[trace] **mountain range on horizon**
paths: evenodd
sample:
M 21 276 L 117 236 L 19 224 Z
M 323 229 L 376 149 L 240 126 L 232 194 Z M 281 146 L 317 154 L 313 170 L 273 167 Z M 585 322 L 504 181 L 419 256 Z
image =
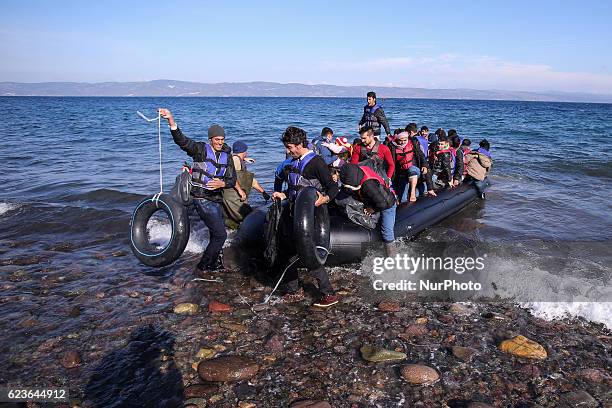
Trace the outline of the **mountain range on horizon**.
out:
M 162 79 L 138 82 L 107 82 L 93 83 L 71 82 L 46 82 L 36 83 L 0 82 L 0 96 L 83 96 L 146 97 L 363 97 L 369 91 L 374 90 L 379 98 L 453 99 L 570 102 L 612 103 L 612 95 L 548 91 L 543 92 L 495 90 L 457 89 L 438 89 L 378 86 L 345 86 L 322 84 L 309 85 L 300 83 L 244 82 L 203 83 Z

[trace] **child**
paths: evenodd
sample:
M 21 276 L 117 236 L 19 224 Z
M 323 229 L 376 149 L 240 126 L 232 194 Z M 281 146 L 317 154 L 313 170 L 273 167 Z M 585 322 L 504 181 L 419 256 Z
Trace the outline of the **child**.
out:
M 453 188 L 452 162 L 453 158 L 450 149 L 449 141 L 445 131 L 442 129 L 438 129 L 436 133 L 438 140 L 437 142 L 430 145 L 429 163 L 432 174 L 432 181 L 436 187 L 440 188 Z

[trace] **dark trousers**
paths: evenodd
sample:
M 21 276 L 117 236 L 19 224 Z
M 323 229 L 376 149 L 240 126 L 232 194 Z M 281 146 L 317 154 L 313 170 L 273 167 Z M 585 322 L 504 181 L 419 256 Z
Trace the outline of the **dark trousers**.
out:
M 200 217 L 209 230 L 209 242 L 198 265 L 199 268 L 206 269 L 213 266 L 218 257 L 221 250 L 227 237 L 223 216 L 222 204 L 204 199 L 194 199 L 193 201 L 197 212 Z
M 293 260 L 292 256 L 295 254 L 295 249 L 292 245 L 293 241 L 293 218 L 291 212 L 293 207 L 284 202 L 281 214 L 281 220 L 279 224 L 279 268 L 285 269 Z M 326 267 L 322 266 L 315 269 L 309 269 L 309 273 L 316 278 L 320 291 L 323 295 L 334 294 L 335 292 L 332 286 L 325 268 Z M 298 271 L 299 259 L 287 269 L 284 279 L 287 292 L 294 292 L 299 290 Z

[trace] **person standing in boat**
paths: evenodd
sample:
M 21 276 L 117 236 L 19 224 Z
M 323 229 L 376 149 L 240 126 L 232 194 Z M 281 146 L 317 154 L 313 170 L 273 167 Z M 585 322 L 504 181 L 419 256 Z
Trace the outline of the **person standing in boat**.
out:
M 333 181 L 328 166 L 323 159 L 309 148 L 306 132 L 299 128 L 290 126 L 284 132 L 281 139 L 291 158 L 290 162 L 283 168 L 287 175 L 288 189 L 283 192 L 275 191 L 272 195 L 274 199 L 283 200 L 288 200 L 288 205 L 283 206 L 281 217 L 279 234 L 282 238 L 278 241 L 284 246 L 278 249 L 286 264 L 295 253 L 295 249 L 291 247 L 293 239 L 293 216 L 292 211 L 294 202 L 300 189 L 307 186 L 315 187 L 318 191 L 315 206 L 325 205 L 335 198 L 339 190 L 337 183 Z M 339 302 L 329 279 L 326 269 L 322 266 L 308 271 L 317 279 L 322 298 L 313 305 L 319 307 L 329 307 Z M 291 303 L 302 301 L 304 297 L 303 288 L 299 287 L 297 262 L 292 262 L 286 271 L 286 293 L 283 298 L 284 302 Z
M 374 136 L 378 138 L 381 134 L 381 127 L 383 127 L 387 137 L 391 137 L 391 131 L 387 119 L 383 110 L 376 102 L 376 96 L 375 92 L 371 91 L 367 93 L 367 103 L 364 107 L 364 111 L 361 119 L 359 123 L 359 130 L 365 127 L 371 127 L 373 131 Z
M 231 157 L 231 149 L 225 143 L 225 131 L 220 125 L 214 124 L 208 128 L 208 143 L 196 141 L 185 136 L 177 125 L 170 110 L 160 107 L 159 112 L 162 117 L 168 121 L 174 142 L 193 159 L 191 187 L 191 193 L 196 210 L 198 214 L 209 230 L 209 242 L 194 272 L 197 277 L 203 277 L 208 273 L 223 267 L 220 255 L 227 236 L 223 217 L 222 192 L 223 188 L 233 188 L 236 183 L 236 174 Z

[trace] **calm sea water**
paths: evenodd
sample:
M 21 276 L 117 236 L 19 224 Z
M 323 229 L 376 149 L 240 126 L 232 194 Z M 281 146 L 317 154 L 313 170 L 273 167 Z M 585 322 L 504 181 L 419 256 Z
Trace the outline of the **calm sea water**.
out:
M 0 99 L 2 118 L 0 141 L 0 297 L 19 297 L 23 303 L 0 310 L 0 331 L 6 333 L 25 308 L 39 319 L 57 322 L 46 335 L 57 335 L 78 327 L 80 319 L 58 322 L 57 311 L 68 306 L 70 292 L 104 290 L 130 281 L 153 294 L 164 286 L 130 255 L 127 236 L 130 213 L 140 198 L 159 191 L 157 123 L 147 123 L 136 115 L 136 109 L 153 118 L 158 107 L 170 108 L 183 131 L 192 138 L 205 139 L 207 126 L 216 122 L 225 127 L 229 144 L 239 139 L 247 143 L 256 162 L 251 168 L 265 187 L 271 190 L 274 168 L 285 156 L 279 137 L 288 125 L 301 126 L 313 137 L 326 125 L 334 129 L 335 134 L 355 138 L 364 100 L 360 99 L 326 98 L 60 98 L 14 97 Z M 402 127 L 413 121 L 434 131 L 437 127 L 453 128 L 476 144 L 483 138 L 489 139 L 495 160 L 491 187 L 486 203 L 478 203 L 418 238 L 424 240 L 458 235 L 501 246 L 498 257 L 500 280 L 514 281 L 517 291 L 541 291 L 541 300 L 567 300 L 562 294 L 573 293 L 573 299 L 601 302 L 578 313 L 609 322 L 610 302 L 610 242 L 612 238 L 612 105 L 596 104 L 484 101 L 388 99 L 381 101 L 392 127 Z M 186 156 L 172 141 L 167 125 L 162 124 L 164 187 L 168 191 Z M 62 292 L 51 292 L 40 298 L 42 277 L 56 277 L 76 269 L 76 278 L 60 281 Z M 207 232 L 196 222 L 185 257 L 195 258 L 206 244 Z M 146 308 L 130 308 L 130 301 L 116 305 L 115 313 L 147 314 Z M 21 338 L 19 331 L 7 334 L 2 344 L 13 344 Z M 169 232 L 159 225 L 151 234 L 163 236 Z M 515 243 L 512 254 L 506 253 L 509 243 Z

